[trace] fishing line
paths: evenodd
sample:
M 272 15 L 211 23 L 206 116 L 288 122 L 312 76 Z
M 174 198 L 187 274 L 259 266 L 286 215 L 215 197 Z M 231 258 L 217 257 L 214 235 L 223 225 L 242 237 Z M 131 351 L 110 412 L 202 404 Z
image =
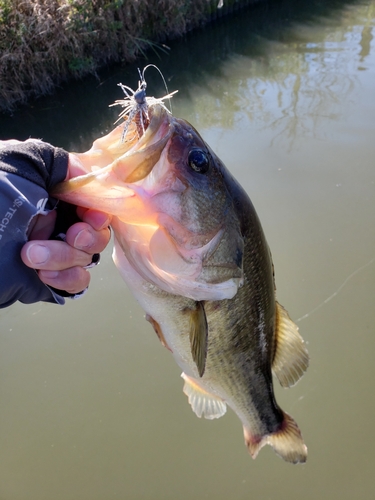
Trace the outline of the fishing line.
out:
M 308 317 L 314 313 L 329 302 L 339 294 L 344 287 L 348 282 L 350 280 L 357 274 L 375 262 L 375 257 L 373 257 L 370 261 L 365 264 L 350 274 L 339 287 L 336 291 L 327 298 L 312 310 L 296 320 L 296 324 L 297 323 Z
M 144 78 L 145 72 L 146 70 L 151 67 L 155 68 L 157 70 L 161 77 L 166 91 L 166 96 L 170 95 L 169 92 L 166 82 L 166 81 L 161 71 L 156 65 L 152 64 L 149 64 L 143 69 L 142 74 L 139 69 L 138 67 L 138 71 L 140 75 L 142 81 L 145 82 L 145 76 Z M 172 104 L 170 98 L 169 101 L 169 110 L 172 115 Z

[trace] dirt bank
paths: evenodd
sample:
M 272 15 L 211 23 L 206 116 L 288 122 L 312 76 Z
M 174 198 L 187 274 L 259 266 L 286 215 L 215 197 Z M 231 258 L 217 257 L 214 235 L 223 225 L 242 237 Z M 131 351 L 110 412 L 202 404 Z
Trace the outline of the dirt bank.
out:
M 13 0 L 0 0 L 0 111 L 10 110 L 18 103 L 26 102 L 29 98 L 50 92 L 55 85 L 65 80 L 84 76 L 111 62 L 131 62 L 137 55 L 163 41 L 179 36 L 196 27 L 245 5 L 253 3 L 260 0 L 224 0 L 223 7 L 217 8 L 221 0 Z

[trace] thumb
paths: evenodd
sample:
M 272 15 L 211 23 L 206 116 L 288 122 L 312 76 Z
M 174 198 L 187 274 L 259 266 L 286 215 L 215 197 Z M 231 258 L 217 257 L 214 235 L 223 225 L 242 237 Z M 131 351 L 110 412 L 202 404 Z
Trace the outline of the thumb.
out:
M 67 176 L 66 176 L 65 180 L 67 180 L 78 176 L 87 174 L 88 173 L 85 169 L 82 163 L 77 155 L 73 153 L 69 153 L 68 166 Z

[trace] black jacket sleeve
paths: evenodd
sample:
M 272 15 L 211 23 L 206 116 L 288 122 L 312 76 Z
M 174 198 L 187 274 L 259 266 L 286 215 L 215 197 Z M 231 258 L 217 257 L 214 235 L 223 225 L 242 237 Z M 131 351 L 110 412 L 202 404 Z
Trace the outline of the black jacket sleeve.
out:
M 45 214 L 56 208 L 57 200 L 49 197 L 48 193 L 54 185 L 65 179 L 68 165 L 68 152 L 37 140 L 30 140 L 22 143 L 12 144 L 0 150 L 0 308 L 8 306 L 18 300 L 24 303 L 31 303 L 39 301 L 44 301 L 63 304 L 64 300 L 60 292 L 49 287 L 40 280 L 36 271 L 24 265 L 20 256 L 21 249 L 27 240 L 27 233 L 30 222 L 37 214 Z

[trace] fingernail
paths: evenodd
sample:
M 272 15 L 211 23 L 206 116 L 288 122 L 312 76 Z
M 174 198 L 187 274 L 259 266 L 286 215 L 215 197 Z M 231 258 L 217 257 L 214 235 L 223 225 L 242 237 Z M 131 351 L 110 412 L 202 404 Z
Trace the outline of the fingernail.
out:
M 35 265 L 39 265 L 43 264 L 48 260 L 50 256 L 50 252 L 48 248 L 42 245 L 38 244 L 33 244 L 28 247 L 28 248 L 26 253 L 28 258 L 31 263 Z
M 110 218 L 104 214 L 103 215 L 102 223 L 98 226 L 97 230 L 101 230 L 109 226 L 110 222 Z M 99 225 L 99 220 L 98 219 L 98 223 Z
M 91 247 L 94 242 L 94 238 L 91 232 L 85 229 L 84 229 L 79 232 L 74 241 L 74 247 L 78 249 L 86 249 Z

